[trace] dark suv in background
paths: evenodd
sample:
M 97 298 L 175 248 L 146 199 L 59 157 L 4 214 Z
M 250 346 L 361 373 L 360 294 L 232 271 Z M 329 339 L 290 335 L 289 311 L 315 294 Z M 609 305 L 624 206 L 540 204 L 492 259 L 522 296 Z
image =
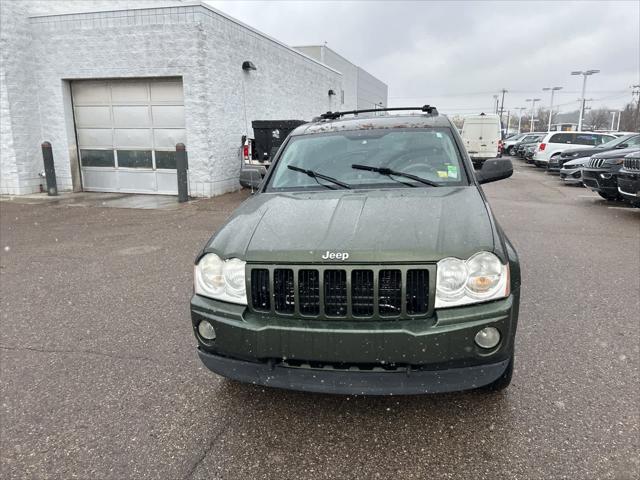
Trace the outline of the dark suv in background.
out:
M 587 157 L 616 149 L 620 150 L 640 146 L 640 134 L 628 134 L 597 146 L 577 148 L 566 150 L 559 154 L 551 157 L 546 170 L 553 172 L 559 172 L 563 165 L 567 162 L 578 158 Z
M 585 186 L 598 194 L 602 197 L 608 200 L 618 200 L 622 198 L 618 189 L 618 184 L 617 180 L 618 174 L 623 165 L 625 157 L 640 150 L 638 147 L 628 149 L 614 150 L 593 155 L 582 170 L 582 181 Z
M 640 207 L 640 150 L 626 156 L 623 161 L 623 166 L 618 172 L 618 192 L 623 198 L 636 207 Z

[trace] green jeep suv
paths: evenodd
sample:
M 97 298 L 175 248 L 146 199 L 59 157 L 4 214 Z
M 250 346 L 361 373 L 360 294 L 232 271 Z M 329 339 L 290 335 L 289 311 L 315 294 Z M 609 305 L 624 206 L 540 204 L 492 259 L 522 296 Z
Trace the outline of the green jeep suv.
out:
M 307 391 L 349 394 L 413 394 L 462 390 L 480 387 L 498 391 L 510 384 L 514 358 L 514 344 L 519 308 L 520 271 L 517 253 L 492 214 L 480 184 L 509 177 L 514 172 L 508 159 L 489 160 L 476 172 L 453 123 L 430 106 L 407 109 L 412 114 L 392 115 L 389 111 L 330 112 L 294 130 L 279 149 L 267 174 L 255 191 L 211 238 L 196 259 L 191 314 L 199 357 L 210 370 L 228 378 L 260 385 Z

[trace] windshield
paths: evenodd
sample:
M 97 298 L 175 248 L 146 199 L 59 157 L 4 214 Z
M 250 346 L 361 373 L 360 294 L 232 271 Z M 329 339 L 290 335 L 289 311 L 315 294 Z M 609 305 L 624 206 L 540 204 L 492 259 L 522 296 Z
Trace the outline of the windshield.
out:
M 446 128 L 412 129 L 376 129 L 291 137 L 282 155 L 275 165 L 267 191 L 298 190 L 336 188 L 336 180 L 347 185 L 351 188 L 426 187 L 467 184 L 461 159 L 450 129 Z
M 640 138 L 640 136 L 626 135 L 621 137 L 613 139 L 607 142 L 596 147 L 598 149 L 607 149 L 614 148 L 618 145 L 626 143 L 630 146 L 635 146 Z

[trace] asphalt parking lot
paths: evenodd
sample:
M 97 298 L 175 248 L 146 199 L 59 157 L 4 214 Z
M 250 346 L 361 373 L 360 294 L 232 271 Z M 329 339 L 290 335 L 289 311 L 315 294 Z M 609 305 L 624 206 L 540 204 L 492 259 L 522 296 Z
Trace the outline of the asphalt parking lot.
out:
M 205 370 L 195 354 L 188 304 L 192 286 L 192 261 L 200 247 L 248 193 L 240 192 L 167 210 L 138 210 L 63 204 L 32 205 L 7 201 L 0 203 L 1 311 L 0 346 L 2 402 L 0 451 L 2 478 L 122 479 L 126 478 L 197 479 L 403 478 L 630 479 L 639 478 L 640 418 L 638 398 L 640 346 L 640 210 L 608 202 L 583 188 L 562 186 L 557 178 L 516 160 L 513 178 L 484 187 L 496 215 L 521 255 L 523 288 L 513 384 L 501 395 L 476 392 L 414 397 L 351 397 L 307 394 L 261 388 L 229 382 Z

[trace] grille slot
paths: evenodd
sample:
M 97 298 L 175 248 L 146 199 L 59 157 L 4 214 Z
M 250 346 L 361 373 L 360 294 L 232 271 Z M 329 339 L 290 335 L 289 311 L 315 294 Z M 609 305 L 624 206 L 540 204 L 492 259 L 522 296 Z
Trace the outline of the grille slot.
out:
M 400 270 L 381 270 L 379 276 L 379 311 L 380 315 L 389 316 L 393 316 L 400 315 L 401 311 L 402 295 L 401 272 Z
M 316 270 L 299 270 L 298 275 L 298 282 L 299 310 L 302 315 L 318 315 L 320 312 L 320 291 L 319 272 Z
M 623 162 L 624 169 L 638 171 L 640 170 L 640 158 L 625 158 Z
M 295 309 L 295 297 L 293 275 L 293 270 L 289 269 L 274 269 L 274 303 L 275 311 L 279 313 L 293 313 Z
M 251 292 L 253 309 L 261 311 L 270 311 L 269 271 L 266 269 L 251 269 Z
M 412 315 L 426 313 L 428 309 L 428 270 L 407 270 L 406 289 L 406 309 L 408 314 Z
M 355 270 L 351 272 L 351 302 L 353 316 L 371 316 L 374 312 L 374 278 L 373 271 L 369 270 Z
M 324 270 L 324 295 L 325 313 L 330 316 L 345 316 L 347 312 L 347 297 L 346 272 L 343 270 Z

